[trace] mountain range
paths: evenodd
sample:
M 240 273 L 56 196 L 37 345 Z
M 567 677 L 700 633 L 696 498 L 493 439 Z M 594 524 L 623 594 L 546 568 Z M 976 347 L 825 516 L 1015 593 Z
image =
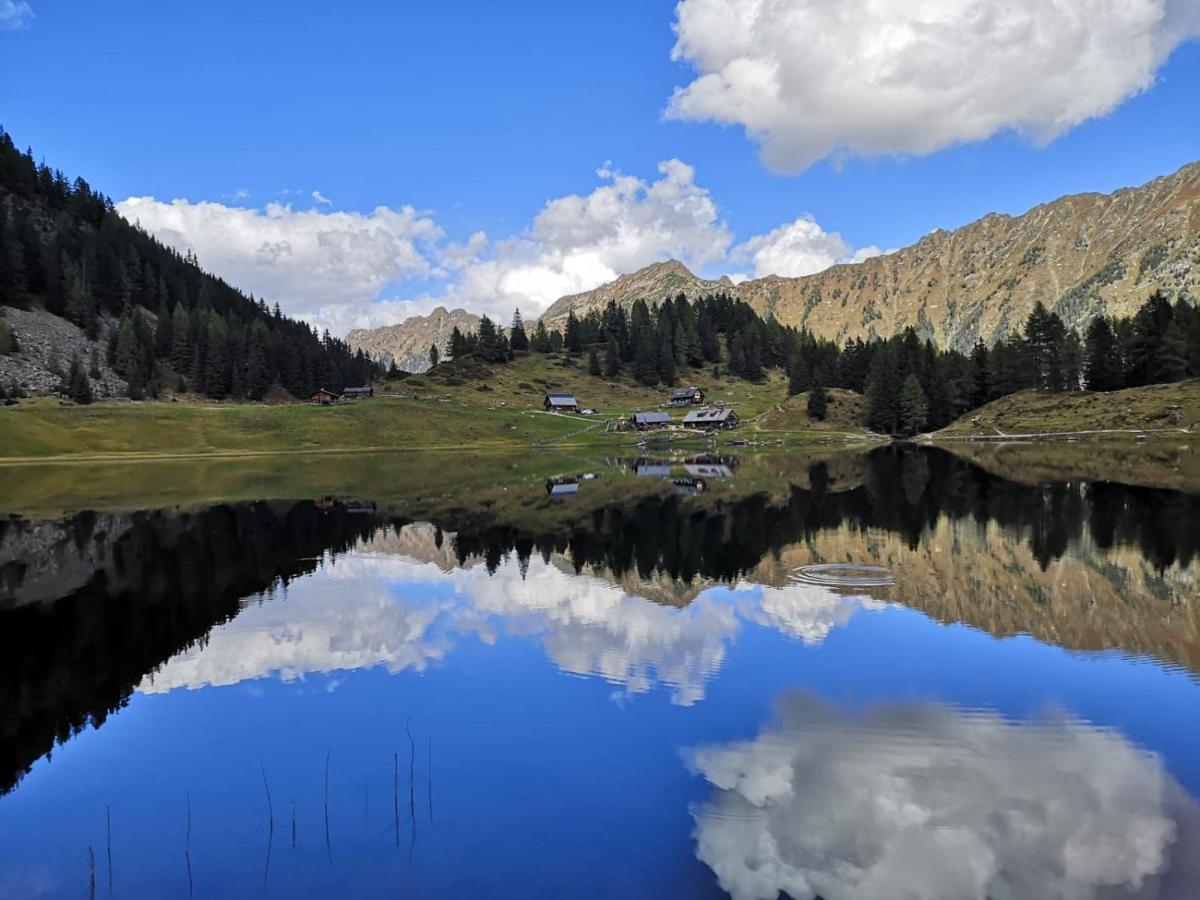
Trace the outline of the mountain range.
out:
M 910 326 L 940 346 L 966 351 L 979 339 L 991 343 L 1020 328 L 1038 300 L 1059 314 L 1068 325 L 1081 331 L 1096 314 L 1131 316 L 1154 290 L 1200 294 L 1200 163 L 1192 163 L 1171 175 L 1109 194 L 1088 193 L 1062 197 L 1017 216 L 993 213 L 953 231 L 935 230 L 911 246 L 856 263 L 836 265 L 819 273 L 798 277 L 769 276 L 735 283 L 728 278 L 700 279 L 675 259 L 657 263 L 586 292 L 559 298 L 541 316 L 549 327 L 561 327 L 571 312 L 580 316 L 613 300 L 626 306 L 641 298 L 653 303 L 682 293 L 690 298 L 722 291 L 746 302 L 758 312 L 840 343 L 856 338 L 886 338 Z M 389 353 L 402 365 L 427 366 L 428 317 L 380 329 L 352 331 L 347 340 L 373 355 Z M 437 310 L 432 316 L 467 318 L 469 312 Z

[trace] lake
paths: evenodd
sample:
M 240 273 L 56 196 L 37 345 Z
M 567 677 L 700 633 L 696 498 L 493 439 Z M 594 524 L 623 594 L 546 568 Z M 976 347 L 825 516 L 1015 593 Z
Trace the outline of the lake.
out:
M 775 456 L 653 454 L 638 459 L 537 456 L 516 460 L 393 457 L 156 464 L 102 470 L 6 469 L 1 476 L 0 571 L 0 897 L 707 897 L 884 900 L 1196 898 L 1200 888 L 1200 490 L 1032 475 L 931 449 L 886 447 Z M 70 497 L 51 486 L 73 480 Z

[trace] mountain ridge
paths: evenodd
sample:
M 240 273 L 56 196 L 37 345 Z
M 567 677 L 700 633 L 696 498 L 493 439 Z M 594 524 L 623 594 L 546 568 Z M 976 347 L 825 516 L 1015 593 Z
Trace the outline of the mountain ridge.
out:
M 1107 194 L 1093 191 L 1067 195 L 1037 205 L 1019 215 L 991 212 L 954 230 L 936 229 L 906 247 L 858 262 L 840 263 L 806 276 L 769 275 L 736 283 L 726 276 L 716 279 L 699 278 L 677 259 L 662 260 L 592 289 L 559 298 L 540 317 L 550 327 L 562 328 L 571 312 L 579 317 L 612 301 L 627 307 L 640 298 L 653 304 L 682 293 L 690 299 L 720 291 L 748 303 L 756 312 L 837 342 L 888 337 L 909 327 L 941 346 L 967 352 L 980 338 L 990 344 L 1020 328 L 1038 301 L 1059 314 L 1068 326 L 1081 331 L 1095 315 L 1131 316 L 1155 289 L 1200 295 L 1200 164 L 1198 160 L 1140 186 L 1124 187 Z M 389 328 L 395 342 L 421 327 L 415 319 Z M 367 349 L 365 336 L 382 330 L 350 332 L 348 343 Z M 472 315 L 457 309 L 450 314 Z

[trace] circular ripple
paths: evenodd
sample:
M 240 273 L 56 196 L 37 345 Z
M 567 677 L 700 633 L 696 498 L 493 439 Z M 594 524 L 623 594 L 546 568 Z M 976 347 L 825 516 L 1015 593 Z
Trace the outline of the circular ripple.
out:
M 889 569 L 881 566 L 849 563 L 831 563 L 827 564 L 815 564 L 797 567 L 790 576 L 792 581 L 832 587 L 877 587 L 893 585 L 894 579 Z

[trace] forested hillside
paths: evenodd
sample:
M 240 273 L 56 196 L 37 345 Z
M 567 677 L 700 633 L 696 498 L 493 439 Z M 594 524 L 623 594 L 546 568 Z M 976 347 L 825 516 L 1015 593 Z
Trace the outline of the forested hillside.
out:
M 635 301 L 629 311 L 614 301 L 579 318 L 569 312 L 562 332 L 547 329 L 542 319 L 529 334 L 518 313 L 507 331 L 484 316 L 476 333 L 451 333 L 449 357 L 502 364 L 523 352 L 568 354 L 585 360 L 590 375 L 610 379 L 625 371 L 645 386 L 684 384 L 701 366 L 756 383 L 772 368 L 787 372 L 791 395 L 807 393 L 810 417 L 824 419 L 829 387 L 865 394 L 865 425 L 880 433 L 907 435 L 942 428 L 967 412 L 996 399 L 1030 388 L 1048 392 L 1105 391 L 1200 377 L 1200 311 L 1186 298 L 1171 302 L 1156 291 L 1129 319 L 1095 317 L 1082 335 L 1066 325 L 1060 316 L 1037 303 L 1018 333 L 989 347 L 980 340 L 969 354 L 939 348 L 910 327 L 888 340 L 851 340 L 843 346 L 757 314 L 749 304 L 721 293 L 690 301 L 682 294 L 652 307 L 644 300 Z
M 376 368 L 365 356 L 327 333 L 319 336 L 310 325 L 289 318 L 203 270 L 192 255 L 180 255 L 116 213 L 111 200 L 79 177 L 70 182 L 62 172 L 36 162 L 31 151 L 19 152 L 11 137 L 0 127 L 0 306 L 42 310 L 73 322 L 105 349 L 106 361 L 127 383 L 130 397 L 155 396 L 164 388 L 190 391 L 212 398 L 261 399 L 275 384 L 300 397 L 323 385 L 335 388 L 368 382 Z M 80 400 L 90 399 L 89 368 L 96 378 L 100 360 L 63 359 L 64 392 Z M 21 336 L 0 320 L 0 353 L 19 350 Z

